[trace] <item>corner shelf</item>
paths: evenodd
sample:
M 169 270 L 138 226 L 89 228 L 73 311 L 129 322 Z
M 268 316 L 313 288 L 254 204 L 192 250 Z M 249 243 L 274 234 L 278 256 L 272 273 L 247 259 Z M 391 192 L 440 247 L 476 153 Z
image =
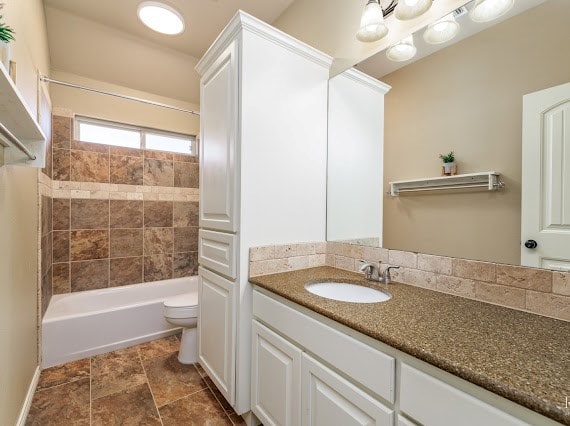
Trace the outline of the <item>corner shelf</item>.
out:
M 500 174 L 493 171 L 484 172 L 429 178 L 398 181 L 390 182 L 390 188 L 389 195 L 393 196 L 397 196 L 402 193 L 440 190 L 457 189 L 483 188 L 489 191 L 495 191 L 505 187 L 504 183 L 499 178 Z
M 0 132 L 0 147 L 4 145 L 4 164 L 20 165 L 31 167 L 44 167 L 45 162 L 46 138 L 39 125 L 33 117 L 32 113 L 28 109 L 22 96 L 17 88 L 2 65 L 0 65 L 0 122 L 6 131 L 4 137 Z M 35 157 L 35 159 L 30 159 L 23 149 L 28 149 L 31 157 Z

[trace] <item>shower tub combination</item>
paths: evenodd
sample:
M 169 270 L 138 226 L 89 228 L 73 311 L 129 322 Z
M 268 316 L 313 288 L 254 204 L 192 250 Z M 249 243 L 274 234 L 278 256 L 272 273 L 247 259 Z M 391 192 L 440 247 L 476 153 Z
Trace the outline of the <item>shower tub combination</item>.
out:
M 149 341 L 176 333 L 180 328 L 174 327 L 165 320 L 163 310 L 163 301 L 167 298 L 185 293 L 198 291 L 198 277 L 194 276 L 99 290 L 93 290 L 53 296 L 42 321 L 42 368 L 53 366 Z

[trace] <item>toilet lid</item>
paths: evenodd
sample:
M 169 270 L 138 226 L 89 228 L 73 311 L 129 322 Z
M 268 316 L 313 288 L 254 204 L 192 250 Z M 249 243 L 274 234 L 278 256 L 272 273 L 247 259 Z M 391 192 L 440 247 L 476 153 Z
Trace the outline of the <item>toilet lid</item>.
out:
M 192 307 L 198 305 L 198 296 L 197 292 L 190 292 L 167 298 L 164 302 L 164 306 L 168 308 L 169 307 L 177 308 L 178 307 Z

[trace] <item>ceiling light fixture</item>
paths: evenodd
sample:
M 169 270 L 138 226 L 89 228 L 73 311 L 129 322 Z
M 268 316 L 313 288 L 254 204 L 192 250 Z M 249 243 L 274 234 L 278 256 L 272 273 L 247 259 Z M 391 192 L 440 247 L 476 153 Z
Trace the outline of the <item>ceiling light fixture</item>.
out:
M 452 12 L 444 17 L 436 21 L 429 25 L 423 35 L 424 41 L 429 44 L 439 44 L 444 43 L 454 38 L 459 31 L 459 25 L 456 21 Z
M 388 29 L 384 23 L 384 17 L 382 8 L 378 0 L 369 0 L 365 7 L 362 15 L 360 27 L 356 35 L 358 40 L 364 42 L 373 42 L 381 39 L 388 33 Z
M 399 0 L 395 9 L 395 15 L 397 19 L 402 20 L 409 20 L 417 17 L 428 11 L 432 4 L 432 0 Z
M 184 20 L 181 14 L 176 10 L 170 6 L 160 2 L 154 1 L 145 1 L 139 4 L 137 12 L 138 16 L 142 23 L 151 29 L 162 34 L 173 35 L 179 34 L 183 32 L 185 27 Z
M 416 54 L 417 50 L 414 44 L 413 35 L 410 35 L 397 43 L 393 45 L 387 50 L 386 55 L 389 60 L 397 62 L 401 62 L 409 60 L 413 58 Z
M 514 0 L 476 0 L 475 4 L 470 13 L 471 20 L 475 22 L 487 22 L 495 19 L 501 16 L 510 10 L 514 4 Z

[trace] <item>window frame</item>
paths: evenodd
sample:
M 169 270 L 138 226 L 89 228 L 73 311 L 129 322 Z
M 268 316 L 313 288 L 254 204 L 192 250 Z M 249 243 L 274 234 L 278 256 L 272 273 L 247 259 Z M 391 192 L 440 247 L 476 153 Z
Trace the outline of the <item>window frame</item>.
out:
M 141 126 L 127 124 L 104 119 L 103 119 L 79 115 L 74 116 L 74 117 L 74 130 L 73 135 L 76 140 L 81 141 L 80 137 L 80 124 L 83 123 L 96 125 L 114 129 L 137 131 L 140 137 L 140 147 L 131 149 L 136 149 L 156 151 L 170 152 L 183 155 L 198 156 L 198 149 L 197 136 L 183 133 L 164 130 Z M 191 153 L 183 153 L 166 150 L 159 150 L 146 147 L 146 137 L 148 133 L 153 134 L 181 138 L 190 138 L 191 146 Z M 120 146 L 118 145 L 98 143 L 98 144 L 112 146 Z M 93 144 L 98 142 L 89 142 Z

